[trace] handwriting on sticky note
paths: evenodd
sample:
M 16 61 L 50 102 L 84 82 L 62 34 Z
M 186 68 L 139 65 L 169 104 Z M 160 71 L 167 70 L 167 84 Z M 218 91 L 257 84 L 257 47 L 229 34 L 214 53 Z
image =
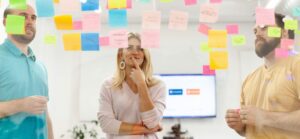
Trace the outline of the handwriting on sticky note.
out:
M 127 32 L 129 31 L 122 29 L 118 30 L 113 30 L 109 32 L 109 36 L 110 40 L 109 39 L 110 45 L 111 47 L 118 48 L 127 48 L 128 46 L 128 41 Z
M 141 34 L 142 49 L 143 48 L 159 48 L 160 46 L 160 30 L 143 30 Z
M 277 27 L 268 27 L 268 36 L 271 37 L 280 37 L 281 35 L 281 28 Z
M 97 13 L 83 13 L 82 16 L 82 27 L 83 31 L 95 32 L 99 32 L 100 30 L 100 15 Z
M 170 15 L 169 24 L 169 29 L 177 30 L 181 30 L 182 31 L 187 29 L 188 18 L 188 14 L 187 12 L 175 11 L 171 11 Z
M 217 22 L 218 18 L 218 9 L 217 5 L 211 4 L 203 4 L 202 6 L 201 4 L 200 11 L 200 15 L 199 20 L 200 22 L 213 23 Z
M 153 11 L 149 12 L 145 12 L 143 15 L 142 20 L 142 28 L 145 29 L 160 29 L 161 19 L 161 12 L 159 11 Z
M 275 25 L 275 18 L 274 9 L 268 9 L 260 7 L 257 7 L 256 10 L 256 25 Z
M 235 35 L 233 36 L 232 37 L 232 45 L 234 46 L 238 46 L 245 45 L 246 41 L 246 37 L 243 35 Z

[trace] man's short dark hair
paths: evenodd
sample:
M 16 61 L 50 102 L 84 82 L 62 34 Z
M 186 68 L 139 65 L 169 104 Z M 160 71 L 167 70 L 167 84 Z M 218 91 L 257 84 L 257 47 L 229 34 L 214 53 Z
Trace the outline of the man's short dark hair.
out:
M 275 19 L 276 23 L 280 28 L 284 29 L 284 21 L 283 20 L 285 16 L 283 14 L 275 13 Z M 294 39 L 295 35 L 293 30 L 288 30 L 288 38 L 290 39 Z
M 3 18 L 6 18 L 8 14 L 11 14 L 12 13 L 12 9 L 8 7 L 4 10 Z

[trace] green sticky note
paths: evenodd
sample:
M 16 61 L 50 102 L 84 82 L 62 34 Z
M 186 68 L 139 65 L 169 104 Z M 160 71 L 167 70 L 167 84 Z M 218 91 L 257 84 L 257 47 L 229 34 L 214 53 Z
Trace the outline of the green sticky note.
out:
M 200 45 L 200 50 L 203 52 L 208 52 L 212 51 L 212 48 L 209 47 L 207 42 L 202 42 Z
M 295 30 L 295 34 L 296 34 L 300 35 L 300 30 Z
M 27 8 L 26 0 L 9 0 L 9 7 L 13 9 L 17 9 L 26 10 Z
M 160 0 L 160 2 L 165 2 L 165 3 L 174 1 L 172 0 Z
M 57 40 L 55 35 L 52 35 L 49 34 L 45 35 L 44 39 L 44 43 L 47 44 L 56 44 L 56 42 Z
M 246 37 L 243 35 L 236 35 L 232 36 L 231 40 L 232 38 L 232 45 L 234 46 L 238 46 L 245 45 L 246 41 Z
M 281 37 L 281 28 L 277 27 L 268 27 L 268 36 L 271 37 Z
M 23 16 L 11 15 L 7 15 L 6 22 L 6 32 L 9 34 L 25 34 L 25 17 Z
M 298 21 L 296 20 L 289 20 L 291 19 L 287 20 L 284 22 L 284 28 L 286 29 L 293 30 L 297 30 L 298 28 Z

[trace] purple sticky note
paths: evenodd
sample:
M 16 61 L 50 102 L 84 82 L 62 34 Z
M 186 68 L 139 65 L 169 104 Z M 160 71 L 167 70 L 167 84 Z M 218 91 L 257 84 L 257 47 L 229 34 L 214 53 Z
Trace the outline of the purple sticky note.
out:
M 100 37 L 99 40 L 100 46 L 109 46 L 109 37 L 107 36 L 105 37 Z
M 199 24 L 198 29 L 198 31 L 206 35 L 208 35 L 208 32 L 211 28 L 205 24 Z
M 275 18 L 274 9 L 268 9 L 260 7 L 257 7 L 256 10 L 256 25 L 275 25 Z
M 194 5 L 197 4 L 197 0 L 185 0 L 185 4 L 186 6 L 190 5 Z
M 237 24 L 230 24 L 226 26 L 227 32 L 229 34 L 238 34 L 239 32 L 239 28 Z
M 281 39 L 281 48 L 287 50 L 288 50 L 292 49 L 294 44 L 294 40 L 292 39 Z
M 289 56 L 289 51 L 285 49 L 280 48 L 276 48 L 275 50 L 275 54 L 276 58 L 285 58 Z

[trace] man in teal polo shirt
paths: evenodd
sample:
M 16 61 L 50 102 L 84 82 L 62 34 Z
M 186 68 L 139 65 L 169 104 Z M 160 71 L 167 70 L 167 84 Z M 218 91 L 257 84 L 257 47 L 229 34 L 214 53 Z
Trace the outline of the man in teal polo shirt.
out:
M 6 26 L 6 20 L 8 15 L 17 15 L 25 17 L 25 24 L 24 26 L 25 34 L 20 35 L 12 34 L 7 34 L 7 39 L 0 46 L 0 139 L 53 139 L 53 135 L 51 121 L 47 110 L 48 94 L 47 72 L 42 63 L 37 60 L 32 50 L 28 45 L 35 37 L 36 30 L 35 26 L 36 20 L 35 12 L 32 7 L 28 5 L 26 10 L 11 9 L 7 8 L 4 12 L 3 24 Z

